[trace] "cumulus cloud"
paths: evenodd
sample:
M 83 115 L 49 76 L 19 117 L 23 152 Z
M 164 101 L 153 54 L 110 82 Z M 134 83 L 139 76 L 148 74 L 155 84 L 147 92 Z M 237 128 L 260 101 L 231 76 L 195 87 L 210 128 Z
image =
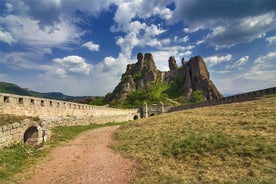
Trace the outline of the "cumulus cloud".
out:
M 92 68 L 92 66 L 91 65 L 87 63 L 85 59 L 79 56 L 71 55 L 73 56 L 67 56 L 63 58 L 57 58 L 53 59 L 54 64 L 55 63 L 57 63 L 61 66 L 65 68 L 62 68 L 67 71 L 88 75 L 89 75 L 90 71 Z
M 205 58 L 204 60 L 209 67 L 211 67 L 211 66 L 219 64 L 224 62 L 228 62 L 232 59 L 232 55 L 230 54 L 226 54 L 228 55 L 220 56 L 210 56 Z
M 214 27 L 212 33 L 211 33 L 207 36 L 207 40 L 211 46 L 212 46 L 218 49 L 220 48 L 227 47 L 231 47 L 236 44 L 240 43 L 244 43 L 253 41 L 254 39 L 264 37 L 265 33 L 273 29 L 276 25 L 276 17 L 274 12 L 270 12 L 262 15 L 252 17 L 248 17 L 241 19 L 233 21 L 225 25 Z
M 0 24 L 4 25 L 7 31 L 5 33 L 6 35 L 10 35 L 10 39 L 9 39 L 11 43 L 16 41 L 32 46 L 45 46 L 47 47 L 52 46 L 54 47 L 61 46 L 67 43 L 73 42 L 82 35 L 82 32 L 79 32 L 75 26 L 64 20 L 52 26 L 45 26 L 42 30 L 39 26 L 38 21 L 33 20 L 29 17 L 25 17 L 13 15 L 9 15 L 5 17 L 0 17 Z
M 251 0 L 233 1 L 208 1 L 208 6 L 200 0 L 176 0 L 175 2 L 176 8 L 169 22 L 173 24 L 179 21 L 183 21 L 187 26 L 182 30 L 186 33 L 192 33 L 201 29 L 211 31 L 207 40 L 209 45 L 218 49 L 232 46 L 238 43 L 250 42 L 258 38 L 262 37 L 268 32 L 272 30 L 276 27 L 276 18 L 275 13 L 276 5 L 273 0 L 265 0 L 257 2 L 252 2 Z
M 100 45 L 96 44 L 95 44 L 91 41 L 87 42 L 81 46 L 86 47 L 91 51 L 99 51 L 100 49 Z
M 127 64 L 129 64 L 137 61 L 135 60 L 129 59 L 129 58 L 124 55 L 125 54 L 120 53 L 118 57 L 119 58 L 110 57 L 112 56 L 106 57 L 102 60 L 104 61 L 102 61 L 96 65 L 93 72 L 96 72 L 93 74 L 97 75 L 101 75 L 104 73 L 105 73 L 118 79 L 118 77 L 120 77 L 123 72 L 125 72 Z
M 27 1 L 21 0 L 16 1 L 10 1 L 7 10 L 13 7 L 12 11 L 13 10 L 17 15 L 31 17 L 32 20 L 38 21 L 40 27 L 48 26 L 56 24 L 60 22 L 62 17 L 66 17 L 70 18 L 74 17 L 74 12 L 79 11 L 85 13 L 92 16 L 96 16 L 101 11 L 108 8 L 112 4 L 112 0 L 104 0 L 106 1 L 98 0 L 89 0 L 81 2 L 77 0 L 51 0 L 43 1 L 31 0 Z

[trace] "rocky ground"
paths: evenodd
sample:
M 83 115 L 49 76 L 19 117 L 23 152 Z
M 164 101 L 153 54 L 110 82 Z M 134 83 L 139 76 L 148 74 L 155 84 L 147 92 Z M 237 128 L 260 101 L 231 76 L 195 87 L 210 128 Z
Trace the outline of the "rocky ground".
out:
M 65 146 L 61 146 L 54 149 L 46 160 L 36 166 L 35 170 L 31 178 L 27 177 L 21 183 L 30 184 L 69 183 L 95 184 L 102 183 L 114 183 L 119 184 L 128 183 L 135 172 L 135 162 L 124 158 L 120 154 L 115 152 L 109 147 L 114 137 L 114 134 L 118 127 L 106 127 L 85 132 L 72 141 L 68 142 Z

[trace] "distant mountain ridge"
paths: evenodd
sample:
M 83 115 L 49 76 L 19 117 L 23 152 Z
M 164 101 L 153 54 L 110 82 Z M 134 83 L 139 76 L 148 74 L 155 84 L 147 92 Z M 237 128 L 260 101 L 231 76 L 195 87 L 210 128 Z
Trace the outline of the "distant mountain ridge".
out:
M 19 95 L 26 96 L 31 96 L 41 98 L 53 99 L 57 100 L 68 101 L 73 101 L 77 102 L 83 100 L 81 99 L 88 98 L 85 96 L 77 96 L 79 97 L 64 95 L 63 93 L 57 92 L 42 93 L 30 90 L 30 89 L 25 88 L 21 88 L 21 87 L 17 85 L 12 83 L 0 82 L 0 93 L 6 93 Z

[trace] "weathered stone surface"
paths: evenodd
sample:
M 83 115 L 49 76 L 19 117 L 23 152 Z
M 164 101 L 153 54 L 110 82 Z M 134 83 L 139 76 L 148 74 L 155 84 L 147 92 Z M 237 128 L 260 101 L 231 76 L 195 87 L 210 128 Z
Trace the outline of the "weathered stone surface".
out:
M 19 122 L 16 122 L 12 124 L 12 128 L 14 129 L 21 126 Z
M 170 56 L 169 61 L 168 59 L 169 63 L 169 67 L 170 71 L 173 71 L 178 69 L 178 65 L 177 64 L 174 56 Z
M 121 103 L 127 98 L 127 94 L 131 92 L 135 91 L 138 89 L 143 89 L 147 88 L 147 83 L 155 84 L 157 80 L 158 75 L 158 71 L 157 69 L 151 53 L 146 53 L 143 57 L 143 54 L 138 52 L 137 57 L 137 63 L 127 65 L 127 68 L 125 73 L 123 74 L 120 82 L 116 87 L 113 92 L 105 97 L 105 101 L 109 102 L 110 103 Z
M 8 130 L 8 128 L 5 124 L 3 127 L 2 125 L 2 131 L 4 132 Z
M 190 98 L 188 94 L 189 94 L 188 91 L 192 91 L 201 90 L 203 93 L 205 100 L 209 100 L 218 99 L 223 97 L 221 94 L 210 79 L 208 70 L 205 63 L 201 57 L 202 56 L 197 56 L 191 58 L 184 68 L 186 71 L 184 87 L 187 91 L 186 98 Z M 189 74 L 191 76 L 186 76 Z
M 210 100 L 222 98 L 222 96 L 213 83 L 210 79 L 208 71 L 206 65 L 201 56 L 192 57 L 187 63 L 183 57 L 182 61 L 182 67 L 179 68 L 177 64 L 174 56 L 170 56 L 168 61 L 170 70 L 167 72 L 160 72 L 160 80 L 163 82 L 170 82 L 175 81 L 180 79 L 184 82 L 180 85 L 182 85 L 183 95 L 188 102 L 191 98 L 193 91 L 202 90 L 205 100 Z M 156 67 L 151 53 L 146 53 L 143 57 L 143 53 L 137 53 L 137 63 L 133 64 L 128 64 L 126 72 L 122 76 L 121 81 L 116 87 L 114 91 L 110 94 L 106 96 L 105 101 L 110 103 L 119 104 L 124 102 L 127 97 L 128 93 L 135 91 L 139 89 L 143 89 L 147 88 L 147 83 L 155 84 L 157 80 L 158 76 L 158 71 Z

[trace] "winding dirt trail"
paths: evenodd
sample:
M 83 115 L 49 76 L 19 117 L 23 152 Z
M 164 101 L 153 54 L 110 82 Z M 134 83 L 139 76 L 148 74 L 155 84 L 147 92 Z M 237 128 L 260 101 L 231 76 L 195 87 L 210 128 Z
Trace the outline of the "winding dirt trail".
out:
M 119 126 L 114 127 L 107 127 L 88 131 L 83 133 L 73 140 L 69 142 L 64 146 L 58 147 L 51 152 L 49 161 L 39 164 L 34 173 L 33 177 L 23 182 L 25 184 L 61 184 L 70 184 L 74 183 L 79 184 L 98 184 L 108 183 L 121 184 L 129 182 L 134 173 L 135 164 L 134 161 L 124 159 L 120 154 L 115 152 L 109 147 L 114 137 L 114 133 Z

